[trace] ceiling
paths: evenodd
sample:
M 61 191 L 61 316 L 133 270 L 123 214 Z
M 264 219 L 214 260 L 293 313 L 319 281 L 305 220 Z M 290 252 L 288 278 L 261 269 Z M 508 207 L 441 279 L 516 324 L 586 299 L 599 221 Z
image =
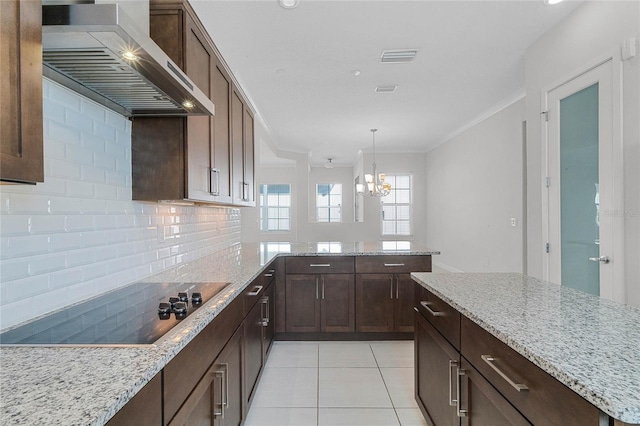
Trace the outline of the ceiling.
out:
M 581 2 L 571 1 L 552 6 L 545 5 L 542 0 L 530 1 L 323 1 L 301 0 L 295 9 L 283 9 L 276 0 L 248 1 L 190 0 L 194 8 L 257 111 L 257 117 L 266 125 L 268 142 L 277 151 L 307 153 L 315 165 L 323 164 L 329 156 L 338 165 L 352 165 L 360 151 L 371 152 L 371 128 L 376 128 L 376 152 L 426 152 L 489 112 L 505 106 L 524 95 L 524 53 L 527 47 L 575 9 Z M 380 63 L 381 52 L 388 49 L 418 49 L 414 62 L 398 64 Z M 396 93 L 374 93 L 379 85 L 397 85 Z

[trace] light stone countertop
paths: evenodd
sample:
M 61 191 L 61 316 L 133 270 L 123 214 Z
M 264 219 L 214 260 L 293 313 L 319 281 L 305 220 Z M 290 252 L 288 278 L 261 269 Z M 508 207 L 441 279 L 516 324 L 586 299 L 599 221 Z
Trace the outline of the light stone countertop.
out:
M 287 243 L 243 243 L 177 266 L 138 282 L 230 282 L 231 284 L 166 334 L 155 345 L 119 347 L 0 347 L 0 424 L 5 425 L 103 425 L 120 409 L 239 294 L 260 274 L 271 260 L 280 254 L 288 256 L 337 255 L 434 255 L 440 252 L 411 244 L 399 242 L 371 243 Z
M 640 309 L 616 303 L 582 292 L 515 273 L 462 273 L 446 274 L 412 273 L 412 278 L 460 312 L 611 417 L 632 424 L 640 424 Z

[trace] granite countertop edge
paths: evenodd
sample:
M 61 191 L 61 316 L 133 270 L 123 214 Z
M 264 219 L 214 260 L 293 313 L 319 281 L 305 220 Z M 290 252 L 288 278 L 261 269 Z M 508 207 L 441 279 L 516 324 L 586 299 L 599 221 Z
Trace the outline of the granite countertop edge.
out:
M 97 347 L 85 346 L 66 347 L 44 346 L 0 346 L 0 365 L 3 376 L 0 403 L 0 421 L 4 424 L 85 424 L 95 426 L 103 426 L 152 379 L 232 301 L 246 289 L 265 269 L 275 258 L 293 256 L 364 256 L 387 255 L 437 255 L 439 251 L 422 248 L 413 250 L 349 249 L 339 253 L 329 253 L 314 251 L 308 247 L 294 248 L 290 252 L 273 253 L 264 262 L 256 261 L 258 243 L 241 243 L 176 266 L 136 282 L 173 281 L 191 281 L 196 276 L 202 275 L 213 259 L 224 258 L 223 252 L 230 250 L 240 253 L 251 253 L 249 261 L 236 264 L 233 272 L 224 275 L 231 284 L 152 345 L 110 346 Z M 67 378 L 47 376 L 43 387 L 51 386 L 50 392 L 38 393 L 37 378 L 30 382 L 27 374 L 17 370 L 24 365 L 35 363 L 55 365 L 55 371 L 65 371 L 65 367 L 56 364 L 74 363 Z M 102 385 L 111 387 L 100 392 L 93 387 L 92 377 L 80 378 L 77 372 L 95 375 Z M 117 363 L 132 363 L 124 367 L 134 370 L 123 377 L 115 374 L 118 367 L 123 367 Z M 92 392 L 73 391 L 67 388 L 72 385 L 91 387 Z M 114 374 L 113 383 L 104 380 L 101 374 Z M 98 393 L 107 397 L 91 398 L 85 394 Z M 43 406 L 29 405 L 47 399 Z M 100 365 L 95 370 L 81 364 Z M 66 404 L 61 399 L 66 397 L 72 400 Z M 58 396 L 57 391 L 67 392 Z M 210 281 L 219 281 L 212 277 Z
M 603 394 L 598 390 L 566 371 L 563 367 L 544 355 L 533 350 L 529 345 L 510 332 L 484 319 L 481 313 L 456 301 L 455 296 L 451 296 L 437 287 L 432 286 L 429 282 L 425 273 L 412 273 L 412 279 L 433 293 L 482 328 L 559 381 L 608 415 L 616 419 L 632 425 L 640 424 L 640 397 L 636 406 L 632 407 L 620 403 Z M 470 274 L 453 274 L 457 275 L 468 275 L 470 282 L 477 276 L 502 275 L 506 277 L 511 276 L 518 280 L 526 280 L 529 285 L 549 285 L 555 287 L 560 291 L 577 292 L 577 290 L 566 288 L 517 273 L 472 273 Z M 428 274 L 437 278 L 446 274 Z M 620 304 L 621 309 L 629 308 Z M 587 297 L 598 298 L 587 294 Z

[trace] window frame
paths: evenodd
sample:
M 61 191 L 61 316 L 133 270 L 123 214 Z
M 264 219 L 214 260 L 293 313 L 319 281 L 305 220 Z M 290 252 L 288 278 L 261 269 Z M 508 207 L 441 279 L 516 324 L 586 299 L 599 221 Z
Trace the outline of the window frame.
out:
M 342 183 L 316 183 L 315 190 L 315 210 L 316 222 L 323 223 L 339 223 L 343 222 L 343 197 L 344 195 Z M 318 197 L 322 196 L 319 190 L 321 186 L 332 186 L 327 193 L 328 201 L 326 206 L 318 206 Z M 340 190 L 339 194 L 334 194 L 333 197 L 337 197 L 339 195 L 339 204 L 332 204 L 331 198 L 332 200 L 331 192 L 335 186 L 339 186 Z M 321 209 L 327 209 L 327 220 L 321 219 L 319 213 Z M 332 211 L 334 211 L 337 210 L 339 214 L 338 219 L 332 220 Z
M 292 199 L 291 184 L 287 183 L 281 183 L 277 184 L 273 183 L 264 183 L 259 185 L 258 197 L 260 232 L 271 233 L 282 233 L 291 232 L 292 210 Z M 281 192 L 272 193 L 278 195 L 278 204 L 274 205 L 269 205 L 269 186 L 288 186 L 289 205 L 280 205 L 280 196 Z M 278 224 L 278 229 L 269 229 L 269 220 L 276 220 Z M 282 220 L 287 220 L 288 228 L 286 229 L 281 229 L 280 226 Z M 272 209 L 276 209 L 278 213 L 277 217 L 270 217 L 269 214 Z M 288 212 L 288 217 L 283 217 L 279 214 L 285 208 Z M 266 192 L 263 193 L 263 188 L 266 188 Z
M 398 177 L 408 177 L 408 187 L 403 187 L 399 190 L 407 191 L 409 192 L 409 203 L 385 202 L 386 196 L 381 198 L 380 223 L 380 227 L 381 237 L 385 238 L 392 237 L 392 238 L 399 237 L 405 238 L 413 236 L 413 230 L 414 226 L 413 221 L 414 217 L 413 210 L 413 174 L 409 173 L 387 173 L 386 176 L 387 181 L 392 177 L 394 182 L 392 185 L 391 194 L 395 196 L 397 202 L 397 194 L 392 191 L 399 191 L 396 183 Z M 385 220 L 384 215 L 385 205 L 395 207 L 396 209 L 396 219 L 390 220 Z M 408 220 L 397 220 L 397 207 L 408 207 Z M 408 233 L 398 234 L 398 222 L 408 222 Z M 394 222 L 394 233 L 385 233 L 385 222 Z

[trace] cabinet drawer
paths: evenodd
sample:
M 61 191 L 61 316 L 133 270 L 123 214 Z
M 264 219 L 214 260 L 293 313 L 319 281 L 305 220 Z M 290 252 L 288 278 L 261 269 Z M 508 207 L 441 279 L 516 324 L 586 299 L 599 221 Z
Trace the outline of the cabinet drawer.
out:
M 207 370 L 215 358 L 242 322 L 243 318 L 243 306 L 242 299 L 236 298 L 184 348 L 164 367 L 164 415 L 165 421 L 172 419 L 175 414 Z
M 252 283 L 243 290 L 242 299 L 244 304 L 243 315 L 246 316 L 257 302 L 263 297 L 267 289 L 274 279 L 275 275 L 275 270 L 268 266 L 258 277 L 254 279 Z
M 414 284 L 415 289 L 414 300 L 415 306 L 418 310 L 456 349 L 460 350 L 460 320 L 461 316 L 459 312 L 443 301 L 418 283 Z
M 461 353 L 473 366 L 533 424 L 584 425 L 599 426 L 599 410 L 574 392 L 466 317 L 462 317 L 461 328 Z
M 385 255 L 383 256 L 356 256 L 355 261 L 356 273 L 399 273 L 422 272 L 431 272 L 431 256 L 392 255 Z
M 354 273 L 354 257 L 350 256 L 301 256 L 286 258 L 286 274 L 297 273 L 303 274 L 342 273 Z

